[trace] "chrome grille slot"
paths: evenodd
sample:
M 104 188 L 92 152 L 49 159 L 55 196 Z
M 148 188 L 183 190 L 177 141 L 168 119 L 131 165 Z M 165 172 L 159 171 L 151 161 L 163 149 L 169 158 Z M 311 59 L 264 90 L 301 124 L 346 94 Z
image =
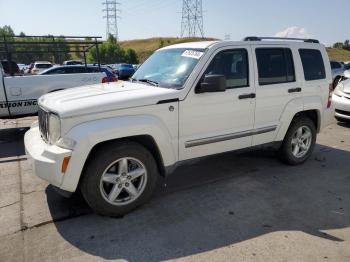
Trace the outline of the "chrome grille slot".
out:
M 39 129 L 41 134 L 41 136 L 45 142 L 48 142 L 49 139 L 48 134 L 48 129 L 49 113 L 43 109 L 44 108 L 39 107 L 38 114 L 39 125 Z

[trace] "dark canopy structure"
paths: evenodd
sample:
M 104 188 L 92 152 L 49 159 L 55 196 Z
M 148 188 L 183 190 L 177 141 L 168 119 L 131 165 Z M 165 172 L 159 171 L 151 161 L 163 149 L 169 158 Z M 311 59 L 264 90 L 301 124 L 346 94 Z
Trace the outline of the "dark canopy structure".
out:
M 82 53 L 83 55 L 85 66 L 87 65 L 86 54 L 91 48 L 96 47 L 97 63 L 100 70 L 99 44 L 103 43 L 97 39 L 103 38 L 98 36 L 54 36 L 50 35 L 44 36 L 26 35 L 6 36 L 4 35 L 0 37 L 0 57 L 5 58 L 9 63 L 10 76 L 14 74 L 14 69 L 12 65 L 13 58 L 15 54 L 52 54 L 55 62 L 59 61 L 60 54 L 65 53 Z

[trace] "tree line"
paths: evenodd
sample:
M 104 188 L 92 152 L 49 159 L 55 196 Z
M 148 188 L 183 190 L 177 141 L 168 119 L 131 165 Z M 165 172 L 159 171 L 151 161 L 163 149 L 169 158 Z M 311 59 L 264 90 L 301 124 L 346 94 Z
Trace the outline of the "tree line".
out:
M 344 49 L 350 51 L 350 42 L 349 40 L 345 40 L 342 44 L 342 42 L 338 42 L 333 45 L 333 48 L 337 48 Z
M 12 38 L 16 35 L 10 26 L 4 25 L 6 26 L 0 27 L 0 41 L 3 41 L 6 37 L 6 41 L 10 41 L 14 42 L 18 41 L 29 42 L 24 45 L 14 44 L 16 45 L 7 45 L 11 52 L 11 60 L 12 60 L 18 63 L 28 64 L 37 61 L 49 61 L 53 63 L 60 64 L 67 60 L 76 59 L 83 60 L 84 56 L 82 51 L 78 45 L 74 45 L 74 40 L 68 40 L 63 37 L 53 38 L 53 37 L 35 38 L 26 36 L 22 31 L 20 34 L 21 38 Z M 103 64 L 125 63 L 138 64 L 138 58 L 134 49 L 125 49 L 120 46 L 111 34 L 106 41 L 99 45 L 99 52 L 100 62 Z M 98 63 L 96 46 L 87 51 L 87 63 Z M 0 52 L 0 59 L 7 59 L 6 53 Z M 56 44 L 45 44 L 45 42 L 52 42 L 54 38 Z M 0 51 L 5 50 L 5 46 L 0 45 Z M 41 42 L 44 44 L 33 44 L 36 42 Z M 91 39 L 85 39 L 85 41 L 91 41 Z

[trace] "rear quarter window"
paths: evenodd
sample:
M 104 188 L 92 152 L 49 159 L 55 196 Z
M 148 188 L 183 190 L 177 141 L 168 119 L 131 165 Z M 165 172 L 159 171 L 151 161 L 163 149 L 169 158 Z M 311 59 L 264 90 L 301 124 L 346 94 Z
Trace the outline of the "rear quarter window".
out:
M 299 49 L 299 52 L 301 59 L 303 67 L 304 75 L 306 81 L 320 80 L 326 78 L 325 67 L 322 55 L 320 51 L 316 49 Z

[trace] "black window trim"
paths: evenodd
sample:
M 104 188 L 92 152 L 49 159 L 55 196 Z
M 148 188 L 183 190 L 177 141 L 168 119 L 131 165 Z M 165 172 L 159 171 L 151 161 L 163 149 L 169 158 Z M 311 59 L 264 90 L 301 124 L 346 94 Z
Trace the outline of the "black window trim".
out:
M 300 58 L 301 63 L 303 70 L 304 77 L 304 81 L 308 82 L 313 81 L 321 81 L 326 79 L 327 77 L 326 66 L 324 62 L 324 58 L 322 53 L 320 49 L 314 48 L 299 48 L 298 51 Z M 300 51 L 302 50 L 305 50 L 318 51 L 321 56 L 321 59 L 323 67 L 324 76 L 323 78 L 313 79 L 307 80 L 306 77 L 303 63 Z
M 259 86 L 273 85 L 280 84 L 285 84 L 297 82 L 295 70 L 295 63 L 292 49 L 289 47 L 261 47 L 263 48 L 258 47 L 260 48 L 255 48 L 255 54 L 257 67 L 258 81 Z M 272 50 L 270 49 L 277 50 L 283 50 L 283 55 L 285 60 L 286 66 L 286 75 L 288 79 L 288 65 L 286 57 L 286 50 L 289 50 L 291 55 L 292 60 L 293 70 L 294 80 L 292 81 L 274 82 L 269 83 L 265 83 L 261 84 L 259 78 L 259 67 L 256 50 L 264 50 L 262 49 L 268 50 Z
M 222 50 L 216 53 L 212 58 L 205 69 L 204 72 L 197 85 L 202 82 L 205 76 L 205 73 L 206 71 L 209 67 L 216 56 L 224 52 L 237 51 L 244 51 L 246 55 L 247 63 L 247 85 L 235 86 L 227 87 L 225 88 L 230 90 L 233 89 L 250 87 L 250 73 L 249 69 L 250 69 L 249 57 L 249 53 L 247 48 L 231 48 L 229 49 Z

